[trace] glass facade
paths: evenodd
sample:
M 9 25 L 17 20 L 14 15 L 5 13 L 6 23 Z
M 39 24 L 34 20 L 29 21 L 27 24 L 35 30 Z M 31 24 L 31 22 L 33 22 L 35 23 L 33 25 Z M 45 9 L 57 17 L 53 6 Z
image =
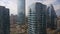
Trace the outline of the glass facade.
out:
M 37 3 L 31 5 L 30 8 L 29 14 L 28 17 L 28 34 L 46 34 L 46 5 L 44 5 L 40 3 L 37 2 Z
M 0 34 L 10 34 L 10 24 L 9 13 L 9 9 L 4 7 L 5 6 L 0 6 Z
M 54 9 L 53 5 L 52 5 L 48 7 L 48 9 L 49 15 L 48 13 L 50 22 L 48 25 L 48 27 L 52 28 L 56 28 L 57 26 L 57 19 L 56 21 L 57 16 Z
M 25 21 L 25 0 L 18 0 L 18 24 L 24 23 Z

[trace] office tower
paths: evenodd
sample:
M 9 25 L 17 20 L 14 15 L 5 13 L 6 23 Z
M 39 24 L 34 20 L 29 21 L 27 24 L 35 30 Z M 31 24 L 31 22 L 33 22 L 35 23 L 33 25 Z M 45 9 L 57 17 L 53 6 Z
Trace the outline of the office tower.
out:
M 50 5 L 47 10 L 48 10 L 49 14 L 48 13 L 49 17 L 49 21 L 51 22 L 47 22 L 49 23 L 48 26 L 48 27 L 53 29 L 57 27 L 57 16 L 54 9 L 53 5 Z
M 30 6 L 30 8 L 28 18 L 28 34 L 46 34 L 46 14 L 47 10 L 46 5 L 42 4 L 38 2 L 35 3 Z
M 25 0 L 18 0 L 18 22 L 16 23 L 20 24 L 24 24 L 25 22 Z
M 10 24 L 9 13 L 9 9 L 4 7 L 5 6 L 0 6 L 0 34 L 10 34 Z

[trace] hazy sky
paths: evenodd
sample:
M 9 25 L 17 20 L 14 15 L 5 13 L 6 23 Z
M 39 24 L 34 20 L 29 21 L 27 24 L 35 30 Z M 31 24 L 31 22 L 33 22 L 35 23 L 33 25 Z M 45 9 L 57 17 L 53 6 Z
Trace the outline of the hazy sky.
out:
M 26 15 L 28 12 L 28 6 L 33 3 L 36 2 L 40 2 L 47 5 L 52 4 L 53 4 L 53 5 L 55 9 L 56 10 L 60 10 L 60 3 L 59 5 L 60 1 L 60 0 L 26 0 Z M 10 9 L 10 14 L 17 14 L 17 1 L 19 0 L 0 0 L 0 5 L 6 6 L 6 7 Z

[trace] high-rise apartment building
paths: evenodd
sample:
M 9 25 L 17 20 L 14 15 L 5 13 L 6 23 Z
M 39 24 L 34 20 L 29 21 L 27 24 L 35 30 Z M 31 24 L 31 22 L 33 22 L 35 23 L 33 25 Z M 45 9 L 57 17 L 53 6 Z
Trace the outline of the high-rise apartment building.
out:
M 10 34 L 10 24 L 9 13 L 9 9 L 4 7 L 5 6 L 0 6 L 0 34 Z
M 30 8 L 28 18 L 28 34 L 46 34 L 46 15 L 47 9 L 46 5 L 42 4 L 38 2 L 35 3 L 30 6 Z
M 22 24 L 25 23 L 25 0 L 18 0 L 18 18 L 17 22 L 18 24 Z

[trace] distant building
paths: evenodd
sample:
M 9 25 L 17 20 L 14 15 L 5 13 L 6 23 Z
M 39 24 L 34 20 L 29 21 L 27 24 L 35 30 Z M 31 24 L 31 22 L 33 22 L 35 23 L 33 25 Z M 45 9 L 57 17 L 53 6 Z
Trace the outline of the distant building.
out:
M 10 34 L 10 24 L 9 13 L 9 9 L 4 7 L 5 6 L 0 6 L 0 34 Z
M 17 15 L 15 15 L 11 14 L 10 19 L 10 24 L 16 24 L 17 20 Z
M 17 19 L 17 15 L 15 15 L 11 14 L 10 19 L 10 34 L 16 34 L 16 25 Z
M 53 5 L 50 5 L 47 10 L 48 10 L 48 12 L 49 20 L 48 18 L 49 21 L 47 25 L 47 27 L 54 29 L 57 28 L 57 16 L 54 9 Z
M 46 15 L 47 9 L 46 5 L 42 4 L 38 2 L 35 3 L 30 6 L 30 8 L 28 18 L 28 34 L 46 34 Z
M 25 22 L 25 0 L 18 0 L 18 18 L 17 23 L 20 24 L 24 24 Z
M 60 29 L 60 16 L 58 17 L 57 18 L 57 28 Z

